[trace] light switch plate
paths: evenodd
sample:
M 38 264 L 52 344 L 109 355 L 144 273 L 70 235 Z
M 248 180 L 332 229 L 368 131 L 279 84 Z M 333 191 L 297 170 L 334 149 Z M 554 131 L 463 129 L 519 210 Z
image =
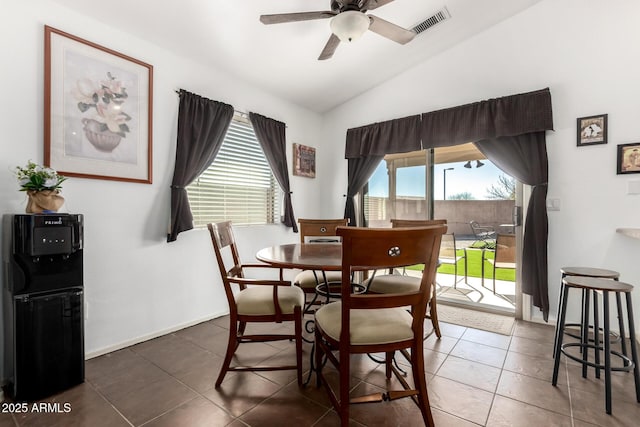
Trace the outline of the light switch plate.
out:
M 628 186 L 628 194 L 640 194 L 640 181 L 629 181 Z

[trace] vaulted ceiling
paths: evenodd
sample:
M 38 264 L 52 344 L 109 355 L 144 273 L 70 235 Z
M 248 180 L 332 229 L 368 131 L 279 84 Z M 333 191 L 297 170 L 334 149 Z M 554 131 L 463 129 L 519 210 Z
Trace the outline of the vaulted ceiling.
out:
M 362 38 L 351 43 L 341 43 L 331 59 L 321 61 L 317 59 L 331 34 L 328 19 L 270 25 L 261 24 L 259 15 L 298 12 L 331 10 L 331 0 L 111 0 L 53 0 L 80 13 L 201 63 L 213 66 L 271 93 L 313 111 L 323 113 L 401 73 L 405 70 L 510 17 L 541 0 L 394 0 L 369 13 L 405 28 L 410 29 L 446 8 L 449 18 L 419 34 L 406 45 L 396 43 L 368 30 Z M 72 33 L 74 29 L 60 28 Z

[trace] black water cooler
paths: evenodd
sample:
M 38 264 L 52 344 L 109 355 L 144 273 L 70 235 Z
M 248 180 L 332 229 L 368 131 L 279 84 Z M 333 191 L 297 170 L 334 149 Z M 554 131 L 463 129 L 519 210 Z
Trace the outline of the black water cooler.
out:
M 4 324 L 4 371 L 7 382 L 5 389 L 16 401 L 34 401 L 84 382 L 83 287 L 83 216 L 76 214 L 33 214 L 29 215 L 4 215 L 4 239 L 10 239 L 10 245 L 5 245 L 5 257 L 7 277 L 3 298 Z

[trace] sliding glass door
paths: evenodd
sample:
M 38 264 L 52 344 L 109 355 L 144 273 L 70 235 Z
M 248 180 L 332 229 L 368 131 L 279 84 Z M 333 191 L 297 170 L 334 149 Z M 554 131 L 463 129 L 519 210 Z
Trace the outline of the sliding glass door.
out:
M 496 293 L 493 292 L 494 281 L 493 260 L 498 234 L 515 234 L 517 228 L 513 218 L 516 202 L 517 182 L 490 162 L 471 144 L 385 156 L 366 186 L 362 200 L 362 220 L 368 227 L 390 227 L 390 219 L 447 219 L 449 233 L 455 237 L 458 256 L 464 256 L 458 265 L 457 274 L 453 265 L 443 265 L 439 270 L 440 300 L 475 305 L 487 305 L 499 311 L 513 312 L 517 295 L 515 283 L 516 269 L 496 270 Z M 473 221 L 494 232 L 485 239 L 480 239 L 469 224 Z

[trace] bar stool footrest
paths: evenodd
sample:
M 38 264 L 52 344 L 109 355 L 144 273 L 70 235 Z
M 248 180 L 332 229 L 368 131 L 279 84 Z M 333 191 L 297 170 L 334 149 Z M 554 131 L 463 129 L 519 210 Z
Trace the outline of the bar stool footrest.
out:
M 597 364 L 589 360 L 584 360 L 580 357 L 569 353 L 566 349 L 570 347 L 580 347 L 583 349 L 586 347 L 597 351 L 600 350 L 605 351 L 602 346 L 597 347 L 593 344 L 571 343 L 567 343 L 561 345 L 561 352 L 567 357 L 579 363 L 588 365 L 588 366 L 599 369 L 605 369 L 605 364 Z M 611 371 L 621 371 L 628 372 L 634 370 L 634 363 L 630 358 L 617 351 L 611 350 L 610 354 L 617 356 L 622 361 L 624 366 L 611 366 Z
M 580 339 L 583 338 L 579 335 L 576 335 L 566 330 L 569 327 L 575 327 L 580 328 L 582 324 L 578 323 L 565 323 L 565 327 L 564 331 L 565 335 L 569 336 L 576 339 Z M 620 342 L 620 335 L 614 331 L 610 331 L 610 343 L 613 344 Z M 594 329 L 594 325 L 589 325 L 589 329 L 592 330 Z M 604 335 L 604 328 L 600 327 L 599 329 Z M 589 338 L 589 342 L 594 342 L 594 338 Z

